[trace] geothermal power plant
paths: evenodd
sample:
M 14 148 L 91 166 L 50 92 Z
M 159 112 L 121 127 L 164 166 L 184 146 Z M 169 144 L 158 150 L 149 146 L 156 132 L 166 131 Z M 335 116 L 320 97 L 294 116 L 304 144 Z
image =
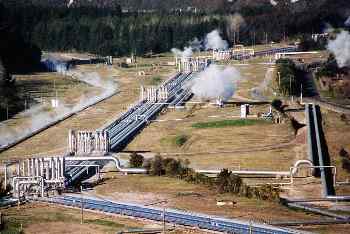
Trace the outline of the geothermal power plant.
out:
M 82 207 L 83 200 L 76 197 L 64 196 L 57 196 L 53 198 L 46 198 L 49 193 L 58 191 L 80 181 L 90 171 L 99 175 L 101 168 L 108 162 L 112 162 L 117 170 L 125 174 L 143 174 L 147 173 L 146 169 L 140 168 L 125 168 L 118 157 L 112 154 L 120 151 L 146 126 L 165 108 L 175 108 L 183 106 L 193 95 L 191 88 L 187 85 L 198 73 L 204 71 L 213 61 L 230 60 L 242 60 L 257 56 L 270 56 L 276 54 L 281 57 L 286 53 L 293 53 L 298 49 L 294 46 L 282 47 L 257 52 L 251 49 L 237 48 L 230 50 L 214 50 L 211 57 L 197 57 L 175 58 L 175 64 L 178 72 L 158 86 L 141 86 L 139 100 L 130 106 L 128 110 L 112 121 L 97 129 L 86 130 L 70 129 L 67 138 L 68 150 L 66 154 L 52 156 L 46 155 L 28 159 L 13 161 L 5 165 L 5 184 L 12 184 L 13 193 L 18 199 L 28 196 L 33 196 L 41 201 L 75 207 Z M 243 222 L 239 220 L 208 217 L 198 214 L 189 214 L 174 210 L 166 212 L 141 206 L 102 201 L 91 199 L 84 199 L 85 208 L 99 211 L 126 215 L 159 221 L 170 222 L 175 224 L 196 227 L 214 231 L 233 233 L 239 232 L 246 233 L 253 227 L 255 233 L 300 233 L 290 229 L 278 228 L 274 226 Z M 323 149 L 320 138 L 320 126 L 319 122 L 320 116 L 317 105 L 307 104 L 305 112 L 307 117 L 308 135 L 308 160 L 299 160 L 287 171 L 241 170 L 232 170 L 231 172 L 237 175 L 289 179 L 291 182 L 284 182 L 279 184 L 292 184 L 301 166 L 313 169 L 315 176 L 320 175 L 323 188 L 324 199 L 333 200 L 349 200 L 348 196 L 336 196 L 334 191 L 335 177 L 333 178 L 333 168 L 324 160 Z M 241 104 L 241 118 L 246 119 L 249 113 L 249 104 Z M 221 170 L 196 170 L 196 172 L 211 175 L 218 175 Z M 272 118 L 271 108 L 269 112 L 262 118 Z M 108 56 L 107 63 L 113 63 L 112 59 Z M 218 97 L 219 107 L 224 102 Z

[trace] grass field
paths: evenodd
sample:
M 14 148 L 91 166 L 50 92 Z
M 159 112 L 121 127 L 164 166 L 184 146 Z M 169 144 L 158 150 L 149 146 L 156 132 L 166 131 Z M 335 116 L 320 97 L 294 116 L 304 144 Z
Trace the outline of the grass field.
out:
M 152 77 L 156 76 L 163 80 L 168 78 L 175 71 L 175 67 L 165 66 L 158 66 L 157 69 L 150 70 L 148 76 L 138 76 L 137 72 L 139 69 L 135 67 L 125 68 L 121 68 L 116 66 L 110 67 L 98 64 L 96 65 L 86 65 L 78 66 L 77 69 L 83 72 L 97 72 L 103 79 L 110 78 L 117 82 L 119 93 L 105 101 L 98 104 L 66 120 L 20 144 L 7 151 L 0 154 L 0 159 L 17 158 L 24 158 L 42 155 L 58 155 L 67 152 L 67 138 L 69 129 L 86 130 L 94 130 L 115 119 L 121 113 L 129 108 L 129 105 L 138 100 L 139 96 L 139 88 L 141 84 L 147 84 Z M 170 58 L 161 58 L 143 59 L 138 60 L 138 62 L 151 65 L 155 63 L 163 63 Z M 12 124 L 17 126 L 16 121 Z
M 161 229 L 162 227 L 160 223 L 125 217 L 127 216 L 114 215 L 110 215 L 94 212 L 84 211 L 84 223 L 81 225 L 81 213 L 80 209 L 67 208 L 54 205 L 50 205 L 42 203 L 32 203 L 23 205 L 20 207 L 14 207 L 7 209 L 0 209 L 5 221 L 5 230 L 0 231 L 3 234 L 17 234 L 22 227 L 23 232 L 27 234 L 45 234 L 43 233 L 58 234 L 70 233 L 77 234 L 109 234 L 144 229 Z M 177 227 L 172 231 L 168 231 L 169 234 L 184 234 L 191 233 L 195 234 L 206 233 L 205 231 L 194 229 L 186 229 L 182 227 Z
M 297 143 L 292 129 L 289 123 L 281 124 L 277 125 L 254 119 L 249 119 L 243 121 L 236 117 L 239 115 L 239 108 L 229 107 L 221 108 L 197 108 L 179 111 L 169 111 L 159 117 L 161 122 L 155 122 L 146 127 L 127 147 L 127 150 L 144 150 L 159 153 L 166 157 L 172 157 L 185 159 L 189 159 L 193 167 L 204 169 L 213 169 L 225 167 L 233 168 L 270 169 L 288 170 L 295 160 L 306 157 L 306 149 L 305 142 Z M 181 135 L 186 136 L 186 142 L 180 147 L 174 143 L 174 139 Z M 252 114 L 269 109 L 266 106 L 256 107 L 251 108 Z M 199 128 L 193 127 L 193 125 L 200 123 Z M 211 127 L 219 123 L 220 128 Z M 241 126 L 242 122 L 250 124 Z
M 131 175 L 127 176 L 108 173 L 104 178 L 109 178 L 104 184 L 96 186 L 93 194 L 105 198 L 128 202 L 134 202 L 145 205 L 156 203 L 160 201 L 167 201 L 155 206 L 162 206 L 184 210 L 191 212 L 199 212 L 214 215 L 253 221 L 262 222 L 300 220 L 304 221 L 317 219 L 321 217 L 312 214 L 286 208 L 277 202 L 271 202 L 239 197 L 229 194 L 219 194 L 205 186 L 192 184 L 174 178 L 162 177 L 156 177 L 141 175 Z M 304 227 L 296 227 L 300 229 L 307 230 L 319 233 L 345 233 L 341 232 L 350 226 L 348 225 L 326 225 L 328 226 Z M 220 200 L 235 201 L 235 205 L 216 206 L 216 202 Z
M 200 129 L 211 128 L 221 128 L 225 127 L 242 126 L 248 126 L 258 124 L 266 124 L 270 123 L 270 124 L 272 123 L 264 120 L 254 119 L 238 119 L 236 120 L 227 120 L 215 121 L 207 122 L 195 123 L 191 125 L 193 126 L 191 127 Z
M 349 121 L 341 120 L 340 114 L 329 111 L 322 109 L 323 125 L 327 143 L 329 152 L 331 159 L 331 165 L 335 165 L 337 168 L 337 181 L 350 181 L 350 172 L 343 169 L 342 159 L 339 154 L 340 150 L 343 148 L 350 153 L 350 125 Z M 350 192 L 350 186 L 342 186 L 337 188 L 338 194 L 344 194 L 348 195 Z
M 250 219 L 260 221 L 298 219 L 308 220 L 316 217 L 316 216 L 290 210 L 276 202 L 261 201 L 227 194 L 219 194 L 205 186 L 192 184 L 186 182 L 178 179 L 165 177 L 156 177 L 141 175 L 135 175 L 125 176 L 121 175 L 107 174 L 105 178 L 111 178 L 103 184 L 95 187 L 95 193 L 100 196 L 111 199 L 127 202 L 135 202 L 145 205 L 155 203 L 158 201 L 167 201 L 166 207 L 184 210 L 190 210 L 194 212 L 201 212 L 213 215 L 221 215 L 233 218 Z M 234 207 L 230 206 L 217 206 L 216 203 L 219 200 L 232 200 L 238 203 Z M 269 210 L 272 212 L 267 212 Z
M 5 230 L 0 233 L 18 233 L 22 225 L 24 233 L 102 233 L 115 233 L 118 231 L 122 231 L 134 228 L 141 228 L 147 225 L 146 223 L 134 220 L 129 220 L 125 218 L 108 216 L 106 215 L 93 213 L 85 211 L 84 214 L 84 224 L 81 224 L 81 215 L 79 209 L 72 209 L 39 203 L 35 204 L 25 204 L 19 208 L 15 207 L 1 210 L 1 211 L 5 218 Z

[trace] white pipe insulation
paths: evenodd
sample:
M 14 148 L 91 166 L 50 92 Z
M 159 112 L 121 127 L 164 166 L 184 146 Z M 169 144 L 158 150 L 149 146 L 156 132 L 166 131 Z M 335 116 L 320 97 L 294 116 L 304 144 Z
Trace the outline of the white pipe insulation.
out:
M 99 156 L 91 157 L 92 156 L 86 157 L 80 157 L 74 156 L 76 157 L 65 157 L 65 160 L 72 161 L 98 161 L 105 160 L 114 161 L 115 164 L 117 169 L 121 172 L 131 173 L 138 174 L 143 174 L 147 173 L 147 170 L 142 168 L 124 168 L 122 167 L 118 158 L 113 156 L 102 156 L 104 157 Z M 310 166 L 314 166 L 313 165 L 310 160 L 298 160 L 294 165 L 290 171 L 258 171 L 246 170 L 230 171 L 234 174 L 241 175 L 265 175 L 286 176 L 292 176 L 296 174 L 299 166 L 305 164 Z M 194 170 L 198 173 L 211 174 L 218 174 L 222 171 L 220 170 Z

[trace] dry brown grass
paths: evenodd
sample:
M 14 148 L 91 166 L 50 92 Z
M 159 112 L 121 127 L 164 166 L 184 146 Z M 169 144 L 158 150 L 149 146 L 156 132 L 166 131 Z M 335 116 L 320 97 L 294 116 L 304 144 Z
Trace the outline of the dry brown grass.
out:
M 7 233 L 17 233 L 22 223 L 24 233 L 42 234 L 47 233 L 60 234 L 64 233 L 85 234 L 101 234 L 116 233 L 120 231 L 126 231 L 134 229 L 148 229 L 161 228 L 161 223 L 126 217 L 119 215 L 109 215 L 97 212 L 84 211 L 84 224 L 80 224 L 81 218 L 81 214 L 80 209 L 69 208 L 41 203 L 33 203 L 23 205 L 20 207 L 14 207 L 7 209 L 2 209 L 1 211 L 6 221 Z M 174 231 L 169 231 L 168 234 L 179 234 L 192 233 L 197 234 L 206 232 L 194 229 L 186 229 L 178 226 Z
M 60 154 L 66 152 L 67 144 L 67 138 L 69 129 L 92 130 L 100 127 L 116 118 L 121 113 L 126 110 L 130 105 L 139 99 L 139 88 L 140 84 L 145 83 L 149 77 L 156 75 L 164 79 L 168 78 L 170 74 L 174 73 L 174 67 L 160 67 L 156 70 L 151 71 L 150 75 L 145 77 L 137 77 L 137 68 L 120 68 L 116 67 L 110 68 L 103 65 L 84 65 L 78 67 L 79 70 L 87 72 L 92 71 L 98 72 L 102 78 L 112 77 L 118 84 L 120 92 L 112 97 L 48 129 L 18 145 L 0 154 L 0 159 L 17 158 L 24 158 L 39 154 L 47 155 Z M 142 62 L 151 64 L 154 62 L 153 59 L 143 59 Z
M 141 228 L 147 225 L 146 223 L 137 220 L 124 218 L 125 217 L 108 216 L 103 214 L 84 211 L 84 224 L 80 224 L 81 217 L 80 210 L 39 203 L 32 203 L 3 210 L 2 211 L 3 216 L 4 214 L 11 231 L 19 230 L 18 229 L 22 223 L 23 229 L 25 233 L 102 233 L 116 233 L 117 231 L 126 230 L 130 228 Z
M 237 108 L 231 108 L 227 107 L 222 109 L 212 108 L 205 108 L 192 111 L 190 116 L 188 111 L 169 111 L 161 116 L 159 120 L 170 120 L 163 122 L 155 122 L 150 125 L 127 146 L 127 150 L 147 150 L 167 156 L 188 159 L 193 167 L 210 169 L 226 167 L 260 169 L 271 169 L 288 170 L 295 160 L 304 157 L 301 155 L 296 155 L 296 152 L 305 149 L 300 149 L 301 145 L 295 144 L 294 135 L 289 123 L 277 125 L 273 124 L 259 124 L 248 126 L 234 126 L 222 128 L 197 129 L 192 127 L 192 124 L 199 122 L 215 121 L 225 119 L 237 118 L 238 112 Z M 180 147 L 171 143 L 171 139 L 179 135 L 185 135 L 189 137 L 186 143 Z M 267 110 L 267 106 L 263 107 L 254 107 L 251 111 L 256 112 L 262 110 Z M 180 121 L 173 121 L 176 119 L 183 119 Z
M 322 109 L 322 115 L 325 135 L 331 160 L 331 165 L 335 165 L 337 168 L 337 181 L 343 181 L 350 180 L 350 173 L 346 171 L 346 170 L 342 168 L 342 160 L 339 154 L 340 149 L 343 148 L 350 153 L 350 124 L 341 120 L 340 114 L 330 111 Z M 336 188 L 339 194 L 344 194 L 348 195 L 350 192 L 350 186 L 344 186 Z
M 226 194 L 220 194 L 204 186 L 192 184 L 173 178 L 161 177 L 154 177 L 142 175 L 135 175 L 127 176 L 110 174 L 105 177 L 110 178 L 105 184 L 97 186 L 95 191 L 99 195 L 108 198 L 128 202 L 134 202 L 146 205 L 165 200 L 167 201 L 166 207 L 205 213 L 212 215 L 219 215 L 234 218 L 262 220 L 279 220 L 297 219 L 308 220 L 316 217 L 312 215 L 308 215 L 301 212 L 292 211 L 275 202 L 262 201 Z M 216 200 L 229 199 L 237 202 L 236 207 L 228 206 L 217 207 Z

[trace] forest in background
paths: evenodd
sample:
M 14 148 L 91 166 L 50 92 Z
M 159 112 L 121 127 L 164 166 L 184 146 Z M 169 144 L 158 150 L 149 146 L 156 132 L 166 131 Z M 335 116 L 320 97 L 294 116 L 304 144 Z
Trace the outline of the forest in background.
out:
M 88 52 L 101 55 L 123 56 L 132 54 L 143 55 L 150 52 L 157 53 L 166 52 L 175 47 L 182 48 L 195 38 L 202 39 L 206 34 L 214 29 L 218 29 L 223 37 L 231 46 L 234 42 L 247 45 L 256 44 L 272 41 L 277 42 L 284 38 L 291 37 L 303 37 L 307 34 L 321 32 L 327 28 L 327 24 L 337 27 L 342 25 L 350 11 L 348 0 L 300 0 L 294 4 L 287 0 L 274 0 L 279 3 L 275 6 L 271 5 L 269 0 L 119 0 L 75 0 L 71 7 L 67 7 L 69 0 L 0 0 L 0 113 L 6 113 L 7 106 L 12 110 L 18 110 L 22 108 L 17 96 L 15 83 L 11 78 L 10 74 L 31 72 L 40 70 L 41 51 L 65 51 Z
M 221 32 L 223 37 L 232 44 L 235 37 L 237 42 L 248 45 L 268 41 L 279 41 L 285 37 L 294 37 L 304 33 L 320 32 L 326 28 L 326 22 L 336 27 L 342 25 L 347 16 L 343 11 L 350 7 L 346 0 L 302 0 L 293 4 L 288 0 L 280 0 L 278 5 L 273 6 L 267 1 L 248 0 L 250 1 L 196 0 L 177 1 L 173 0 L 146 0 L 140 1 L 132 0 L 127 2 L 123 0 L 101 0 L 95 1 L 77 0 L 69 9 L 66 5 L 68 1 L 59 0 L 30 0 L 26 1 L 0 0 L 3 5 L 3 19 L 8 22 L 1 21 L 1 24 L 9 23 L 23 39 L 27 43 L 31 43 L 43 50 L 54 51 L 68 51 L 89 52 L 102 55 L 111 55 L 120 56 L 135 53 L 141 55 L 151 51 L 155 53 L 170 51 L 173 47 L 182 48 L 189 41 L 196 37 L 200 38 L 212 30 L 218 28 Z M 179 11 L 178 7 L 185 9 L 198 6 L 198 11 Z M 122 11 L 128 6 L 131 10 L 127 12 Z

